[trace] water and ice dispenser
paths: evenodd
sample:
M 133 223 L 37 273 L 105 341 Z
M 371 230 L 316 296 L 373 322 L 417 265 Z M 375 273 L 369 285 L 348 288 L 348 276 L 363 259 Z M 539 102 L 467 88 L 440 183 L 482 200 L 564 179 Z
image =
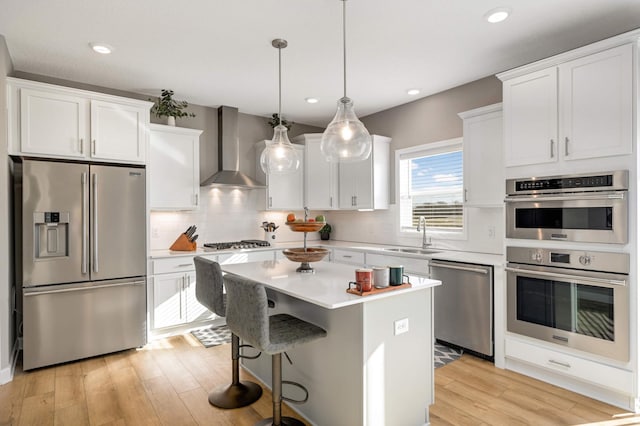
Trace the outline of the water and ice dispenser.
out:
M 70 212 L 34 212 L 33 216 L 34 222 L 34 235 L 35 239 L 34 244 L 34 251 L 35 259 L 45 259 L 68 256 L 69 226 Z

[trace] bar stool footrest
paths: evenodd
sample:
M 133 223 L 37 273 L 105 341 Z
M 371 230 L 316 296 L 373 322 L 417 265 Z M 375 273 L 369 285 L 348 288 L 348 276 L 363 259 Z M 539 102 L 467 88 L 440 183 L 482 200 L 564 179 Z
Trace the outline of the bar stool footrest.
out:
M 297 387 L 303 391 L 305 392 L 305 397 L 301 400 L 297 400 L 283 396 L 282 395 L 282 399 L 288 402 L 296 404 L 303 404 L 307 402 L 309 397 L 309 393 L 307 389 L 302 385 L 296 382 L 282 380 L 282 384 L 284 385 L 285 384 Z
M 242 344 L 240 345 L 239 346 L 239 351 L 238 356 L 239 358 L 250 359 L 256 359 L 260 357 L 262 352 L 260 350 L 257 355 L 252 356 L 246 355 L 241 354 L 240 351 L 244 348 L 250 348 L 255 349 L 252 345 L 246 344 Z

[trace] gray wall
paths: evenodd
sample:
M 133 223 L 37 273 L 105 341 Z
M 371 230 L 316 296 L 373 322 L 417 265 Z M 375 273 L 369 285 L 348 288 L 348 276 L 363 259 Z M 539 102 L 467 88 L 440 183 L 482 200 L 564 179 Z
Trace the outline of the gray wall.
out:
M 4 37 L 0 35 L 0 112 L 0 161 L 0 384 L 8 380 L 11 372 L 11 355 L 15 339 L 14 315 L 12 299 L 13 295 L 13 280 L 12 231 L 10 205 L 11 183 L 10 176 L 10 169 L 8 153 L 6 101 L 6 76 L 12 72 L 12 63 Z
M 391 201 L 395 200 L 395 164 L 394 155 L 395 150 L 463 136 L 462 120 L 456 115 L 461 112 L 496 103 L 502 102 L 502 84 L 496 77 L 490 76 L 461 86 L 374 114 L 368 116 L 361 119 L 370 133 L 392 137 L 391 152 Z

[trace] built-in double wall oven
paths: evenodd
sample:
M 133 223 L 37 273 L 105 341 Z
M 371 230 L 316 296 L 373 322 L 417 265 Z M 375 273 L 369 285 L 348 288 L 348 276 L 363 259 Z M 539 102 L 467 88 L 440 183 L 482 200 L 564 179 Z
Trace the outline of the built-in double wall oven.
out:
M 629 361 L 629 254 L 620 249 L 628 242 L 628 170 L 615 172 L 507 180 L 506 215 L 506 235 L 508 239 L 565 241 L 570 244 L 553 243 L 553 249 L 528 246 L 521 241 L 507 247 L 507 331 L 561 345 L 623 362 Z M 611 244 L 612 251 L 593 251 L 591 243 Z

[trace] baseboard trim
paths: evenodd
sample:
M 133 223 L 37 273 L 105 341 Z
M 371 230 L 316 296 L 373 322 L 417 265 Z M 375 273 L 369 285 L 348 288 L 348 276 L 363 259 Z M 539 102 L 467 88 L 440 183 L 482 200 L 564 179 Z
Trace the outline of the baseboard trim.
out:
M 14 374 L 18 358 L 19 348 L 18 339 L 14 343 L 10 359 L 10 365 L 5 368 L 0 370 L 0 385 L 2 385 L 11 381 L 12 381 Z

